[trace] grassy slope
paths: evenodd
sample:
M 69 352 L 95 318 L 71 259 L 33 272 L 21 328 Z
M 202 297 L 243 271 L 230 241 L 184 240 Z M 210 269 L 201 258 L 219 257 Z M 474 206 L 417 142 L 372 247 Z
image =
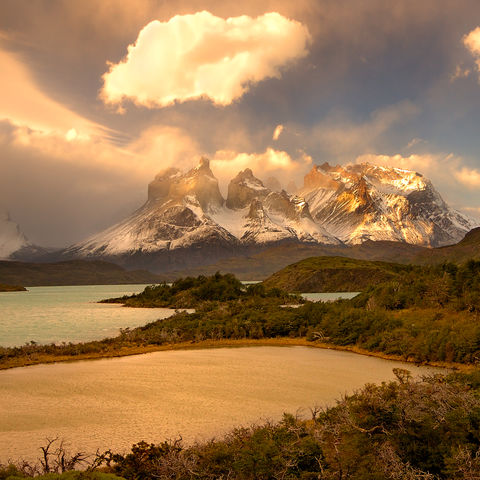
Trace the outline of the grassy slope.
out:
M 376 242 L 368 241 L 360 245 L 346 246 L 325 246 L 289 244 L 271 247 L 256 253 L 247 256 L 231 257 L 206 266 L 169 273 L 171 278 L 177 278 L 187 275 L 213 274 L 218 271 L 222 273 L 232 273 L 242 280 L 262 280 L 288 265 L 310 257 L 319 256 L 339 256 L 363 260 L 391 262 L 406 264 L 432 264 L 446 262 L 462 263 L 472 258 L 480 260 L 480 227 L 467 234 L 464 240 L 455 245 L 437 248 L 428 248 L 399 242 L 381 241 Z
M 466 234 L 465 238 L 458 243 L 454 245 L 432 249 L 428 249 L 413 258 L 413 263 L 428 264 L 435 264 L 444 262 L 463 263 L 471 259 L 480 260 L 480 228 L 476 228 Z
M 315 257 L 302 260 L 286 267 L 267 278 L 263 283 L 268 288 L 277 287 L 289 292 L 330 292 L 361 291 L 370 286 L 394 279 L 399 273 L 413 267 L 390 263 L 358 260 L 342 257 Z
M 348 246 L 328 246 L 289 244 L 271 247 L 257 253 L 248 256 L 234 257 L 218 261 L 213 264 L 182 271 L 172 272 L 168 274 L 176 278 L 188 275 L 210 275 L 218 271 L 222 273 L 232 273 L 242 280 L 262 280 L 286 266 L 303 259 L 315 256 L 338 256 L 368 260 L 374 260 L 403 263 L 409 263 L 421 253 L 430 250 L 423 247 L 396 242 L 372 242 L 368 241 L 361 245 Z
M 0 278 L 2 282 L 14 285 L 39 286 L 64 285 L 90 285 L 113 284 L 155 283 L 165 280 L 162 276 L 153 274 L 147 271 L 128 271 L 117 265 L 108 262 L 98 261 L 75 260 L 55 263 L 31 263 L 11 261 L 0 261 Z

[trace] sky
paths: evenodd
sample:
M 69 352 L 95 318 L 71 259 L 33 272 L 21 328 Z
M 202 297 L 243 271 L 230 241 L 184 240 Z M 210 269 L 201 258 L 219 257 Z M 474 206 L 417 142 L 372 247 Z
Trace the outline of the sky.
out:
M 172 166 L 188 170 L 204 155 L 208 157 L 224 193 L 229 180 L 247 166 L 262 180 L 275 175 L 285 187 L 293 180 L 299 187 L 313 165 L 328 162 L 332 165 L 365 162 L 414 170 L 429 178 L 451 206 L 480 219 L 480 2 L 476 0 L 351 0 L 342 3 L 337 0 L 203 0 L 1 0 L 0 5 L 0 210 L 7 210 L 32 242 L 43 246 L 62 247 L 77 242 L 125 217 L 146 200 L 147 185 L 159 171 Z

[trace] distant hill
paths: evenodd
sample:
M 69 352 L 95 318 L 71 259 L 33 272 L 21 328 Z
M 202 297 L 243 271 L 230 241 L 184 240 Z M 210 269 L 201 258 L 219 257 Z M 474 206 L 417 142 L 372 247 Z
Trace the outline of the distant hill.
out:
M 117 265 L 102 261 L 73 260 L 55 263 L 31 263 L 12 261 L 0 261 L 0 282 L 3 284 L 33 286 L 76 285 L 126 284 L 141 284 L 158 283 L 164 281 L 165 277 L 142 270 L 128 271 Z
M 472 259 L 480 260 L 480 228 L 475 228 L 466 234 L 465 238 L 455 245 L 436 248 L 429 248 L 400 242 L 386 241 L 367 241 L 361 244 L 348 246 L 342 245 L 310 245 L 288 244 L 274 246 L 249 255 L 230 257 L 209 265 L 195 268 L 168 273 L 169 277 L 176 278 L 189 274 L 197 276 L 201 274 L 210 275 L 218 271 L 222 273 L 232 273 L 242 280 L 262 280 L 285 267 L 306 258 L 323 256 L 334 257 L 343 257 L 362 260 L 390 262 L 405 264 L 432 264 L 448 262 L 460 264 Z
M 269 277 L 262 283 L 269 288 L 277 287 L 289 292 L 330 292 L 361 291 L 370 286 L 375 285 L 394 279 L 400 273 L 417 267 L 384 262 L 360 260 L 342 257 L 315 257 L 302 260 L 284 268 Z
M 414 259 L 420 258 L 423 253 L 428 252 L 428 248 L 400 242 L 382 241 L 375 242 L 367 241 L 362 244 L 351 246 L 330 246 L 287 244 L 271 247 L 247 256 L 236 256 L 220 260 L 213 264 L 196 268 L 168 273 L 168 275 L 176 278 L 187 275 L 211 275 L 218 271 L 222 273 L 232 273 L 242 280 L 262 280 L 290 264 L 306 258 L 322 256 L 336 256 L 369 260 L 375 260 L 400 263 L 413 263 Z
M 415 263 L 426 263 L 431 264 L 447 262 L 458 263 L 462 263 L 471 259 L 480 260 L 480 226 L 468 232 L 462 240 L 458 243 L 453 245 L 431 249 L 425 249 L 411 260 Z

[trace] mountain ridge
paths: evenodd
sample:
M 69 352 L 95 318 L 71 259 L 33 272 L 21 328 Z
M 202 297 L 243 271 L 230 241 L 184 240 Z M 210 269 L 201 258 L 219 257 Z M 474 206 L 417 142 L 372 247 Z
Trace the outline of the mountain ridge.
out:
M 148 195 L 145 204 L 119 223 L 111 227 L 46 258 L 51 261 L 75 259 L 101 259 L 113 262 L 128 268 L 142 268 L 159 272 L 183 271 L 213 264 L 229 258 L 255 256 L 266 250 L 282 245 L 300 248 L 325 249 L 335 255 L 336 250 L 358 245 L 358 254 L 363 249 L 375 257 L 375 248 L 369 246 L 368 242 L 394 242 L 410 245 L 434 247 L 457 243 L 476 223 L 448 206 L 429 180 L 417 172 L 376 166 L 367 163 L 342 166 L 316 165 L 305 175 L 303 187 L 294 194 L 278 189 L 279 184 L 269 180 L 277 190 L 271 189 L 248 168 L 238 173 L 229 183 L 227 197 L 223 198 L 208 159 L 202 156 L 197 166 L 185 172 L 173 167 L 159 172 L 148 186 Z M 409 249 L 408 257 L 413 256 L 413 249 Z M 385 246 L 377 243 L 383 252 Z

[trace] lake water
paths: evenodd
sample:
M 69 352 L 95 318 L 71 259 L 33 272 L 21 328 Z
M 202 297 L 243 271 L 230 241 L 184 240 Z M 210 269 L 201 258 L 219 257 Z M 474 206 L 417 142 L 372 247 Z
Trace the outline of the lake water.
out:
M 170 309 L 153 309 L 125 308 L 118 304 L 98 304 L 99 300 L 142 292 L 146 285 L 112 285 L 100 286 L 29 287 L 27 292 L 0 292 L 0 346 L 19 346 L 31 341 L 44 344 L 63 342 L 75 342 L 97 340 L 117 335 L 120 328 L 139 326 L 171 315 L 174 311 Z M 316 293 L 304 294 L 305 298 L 314 301 L 329 301 L 341 298 L 352 298 L 357 293 Z
M 323 302 L 329 302 L 334 301 L 340 299 L 349 299 L 353 298 L 361 292 L 341 292 L 335 293 L 325 292 L 323 293 L 302 293 L 301 296 L 307 300 L 314 302 L 322 301 Z
M 138 293 L 144 289 L 146 285 L 116 285 L 96 286 L 28 287 L 28 292 L 0 292 L 0 346 L 19 346 L 32 340 L 38 343 L 46 343 L 68 341 L 76 342 L 102 339 L 118 334 L 120 328 L 135 327 L 170 315 L 175 312 L 170 309 L 151 309 L 127 308 L 117 304 L 103 304 L 95 303 L 102 299 L 122 296 L 126 294 Z
M 39 447 L 45 444 L 45 438 L 61 437 L 65 439 L 72 450 L 93 452 L 110 448 L 116 451 L 126 451 L 137 441 L 158 442 L 181 435 L 188 442 L 219 436 L 235 426 L 248 425 L 268 419 L 279 420 L 284 412 L 303 412 L 308 416 L 308 407 L 331 405 L 344 393 L 351 392 L 369 382 L 379 382 L 393 378 L 392 369 L 396 367 L 407 368 L 415 374 L 428 373 L 435 369 L 359 355 L 353 353 L 304 347 L 252 347 L 239 348 L 159 352 L 137 356 L 70 363 L 43 365 L 0 371 L 0 462 L 23 457 L 31 460 L 38 457 Z

